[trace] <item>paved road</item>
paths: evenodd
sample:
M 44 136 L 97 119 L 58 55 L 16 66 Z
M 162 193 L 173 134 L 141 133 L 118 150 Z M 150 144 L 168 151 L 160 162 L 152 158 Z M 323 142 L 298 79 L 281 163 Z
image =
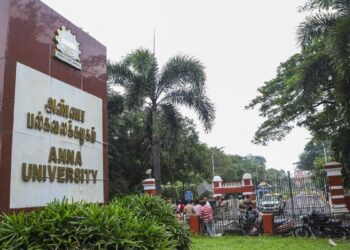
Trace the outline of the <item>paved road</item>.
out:
M 292 198 L 294 199 L 288 199 L 286 205 L 284 212 L 284 214 L 289 216 L 293 215 L 292 210 L 294 204 L 294 211 L 295 215 L 301 215 L 305 214 L 310 213 L 314 211 L 321 213 L 329 213 L 330 209 L 328 204 L 323 195 L 313 194 L 311 194 L 307 195 L 302 192 Z

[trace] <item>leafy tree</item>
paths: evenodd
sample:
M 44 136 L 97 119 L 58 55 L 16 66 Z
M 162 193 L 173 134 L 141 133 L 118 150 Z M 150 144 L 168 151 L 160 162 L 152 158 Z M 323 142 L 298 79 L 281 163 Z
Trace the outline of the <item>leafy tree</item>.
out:
M 328 153 L 330 150 L 331 143 L 329 142 L 315 142 L 311 139 L 306 145 L 301 155 L 299 155 L 299 160 L 297 164 L 297 167 L 302 170 L 311 171 L 313 170 L 314 162 L 315 158 L 323 157 L 324 159 L 324 156 L 325 152 L 328 159 Z
M 270 168 L 266 169 L 266 178 L 267 180 L 280 179 L 285 179 L 287 177 L 287 173 L 283 170 L 282 169 L 278 170 L 273 168 Z
M 260 156 L 256 156 L 250 155 L 246 156 L 232 155 L 227 155 L 222 152 L 221 154 L 217 154 L 215 158 L 216 159 L 215 164 L 215 170 L 217 175 L 221 176 L 224 180 L 229 181 L 240 181 L 242 177 L 245 173 L 250 173 L 254 179 L 258 179 L 260 180 L 265 178 L 266 173 L 265 158 Z
M 204 179 L 208 180 L 211 176 L 211 170 L 209 162 L 209 151 L 207 146 L 199 141 L 199 136 L 192 121 L 186 118 L 182 118 L 179 124 L 181 125 L 176 135 L 176 139 L 172 139 L 173 135 L 167 128 L 169 124 L 164 121 L 162 116 L 160 116 L 160 127 L 160 134 L 163 142 L 161 145 L 162 168 L 163 172 L 162 179 L 164 183 L 179 181 L 189 183 L 200 183 L 198 179 L 202 180 Z
M 260 115 L 266 119 L 255 132 L 254 143 L 266 144 L 269 140 L 282 140 L 292 129 L 296 125 L 305 127 L 310 130 L 316 139 L 321 141 L 328 140 L 332 141 L 332 146 L 335 152 L 336 159 L 345 163 L 344 178 L 350 178 L 350 144 L 344 138 L 350 134 L 350 65 L 350 0 L 309 0 L 302 9 L 311 13 L 299 26 L 297 34 L 302 50 L 280 65 L 277 70 L 277 76 L 258 89 L 259 95 L 253 99 L 247 108 L 253 108 L 259 106 Z
M 319 180 L 324 180 L 326 176 L 326 174 L 324 168 L 325 163 L 326 165 L 325 158 L 323 156 L 319 156 L 315 158 L 312 165 L 313 165 L 313 171 L 311 173 L 311 177 L 316 179 Z
M 199 141 L 199 136 L 192 121 L 179 115 L 178 119 L 179 125 L 176 136 L 170 132 L 167 120 L 163 117 L 163 113 L 159 113 L 159 132 L 162 139 L 161 149 L 162 165 L 163 174 L 162 179 L 166 186 L 164 196 L 170 197 L 183 199 L 183 187 L 185 186 L 187 190 L 196 190 L 197 185 L 205 180 L 210 183 L 212 179 L 212 156 L 214 156 L 215 162 L 215 172 L 227 181 L 240 181 L 244 173 L 251 173 L 253 177 L 262 180 L 266 175 L 269 180 L 269 174 L 272 170 L 266 168 L 265 164 L 266 160 L 262 157 L 250 155 L 244 157 L 237 155 L 227 155 L 220 148 L 214 147 L 211 148 Z M 150 155 L 152 144 L 152 136 L 149 124 L 148 114 L 146 110 L 130 111 L 124 108 L 124 98 L 118 93 L 110 89 L 108 97 L 108 121 L 109 163 L 110 193 L 111 197 L 130 193 L 141 192 L 142 188 L 139 183 L 146 177 L 145 170 L 152 167 L 151 155 Z M 274 170 L 273 176 L 278 178 L 279 174 L 279 170 Z
M 110 89 L 108 97 L 108 130 L 109 152 L 109 165 L 110 193 L 111 197 L 128 193 L 141 192 L 142 188 L 139 183 L 146 177 L 145 171 L 152 167 L 151 155 L 152 137 L 149 126 L 148 113 L 143 110 L 135 111 L 123 110 L 124 98 L 118 93 Z M 179 116 L 179 128 L 175 139 L 174 134 L 169 131 L 168 124 L 160 112 L 159 119 L 159 128 L 160 134 L 163 139 L 161 146 L 163 178 L 164 183 L 175 183 L 178 181 L 184 181 L 188 184 L 197 184 L 204 180 L 211 181 L 211 176 L 210 150 L 207 145 L 200 142 L 198 133 L 195 129 L 195 125 L 191 120 Z
M 127 108 L 131 110 L 139 110 L 146 107 L 151 126 L 152 140 L 152 158 L 154 173 L 158 191 L 160 188 L 161 175 L 160 166 L 160 134 L 158 122 L 160 112 L 163 113 L 163 118 L 167 120 L 170 129 L 175 135 L 179 127 L 179 112 L 176 107 L 178 105 L 184 105 L 195 110 L 207 131 L 212 128 L 215 112 L 214 106 L 207 96 L 205 89 L 205 82 L 206 78 L 204 68 L 200 61 L 194 58 L 183 55 L 179 55 L 172 58 L 165 64 L 161 71 L 158 70 L 158 65 L 155 57 L 148 49 L 137 49 L 126 56 L 120 63 L 108 63 L 108 70 L 109 82 L 124 87 L 125 93 L 125 103 Z
M 208 159 L 210 159 L 211 177 L 213 178 L 213 175 L 220 176 L 222 177 L 225 176 L 225 171 L 226 173 L 227 168 L 231 163 L 228 157 L 224 152 L 222 146 L 221 148 L 215 147 L 210 147 L 209 150 L 210 154 Z
M 147 117 L 144 112 L 130 112 L 123 110 L 123 97 L 117 93 L 113 92 L 108 95 L 108 131 L 109 153 L 109 168 L 110 190 L 111 196 L 133 192 L 140 192 L 140 183 L 145 176 L 144 172 L 149 166 L 150 161 L 148 144 L 149 138 L 145 124 L 146 124 Z

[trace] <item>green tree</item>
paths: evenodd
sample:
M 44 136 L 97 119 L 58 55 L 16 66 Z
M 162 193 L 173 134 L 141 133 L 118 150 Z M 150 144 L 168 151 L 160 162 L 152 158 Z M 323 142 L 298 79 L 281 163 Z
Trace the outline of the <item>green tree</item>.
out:
M 146 108 L 149 114 L 151 123 L 152 141 L 152 158 L 154 174 L 158 190 L 160 190 L 161 176 L 160 153 L 160 137 L 158 123 L 158 113 L 162 112 L 169 125 L 171 125 L 171 131 L 175 132 L 179 126 L 179 112 L 175 106 L 183 105 L 195 110 L 203 124 L 207 132 L 212 128 L 215 112 L 214 106 L 206 95 L 205 86 L 206 77 L 204 67 L 201 62 L 194 58 L 184 55 L 179 55 L 172 58 L 165 64 L 163 68 L 159 71 L 157 61 L 154 55 L 148 49 L 137 49 L 126 56 L 121 62 L 108 64 L 108 70 L 109 82 L 124 87 L 127 108 L 134 110 Z
M 287 173 L 283 170 L 282 169 L 278 170 L 273 168 L 270 168 L 266 169 L 266 179 L 269 180 L 279 179 L 283 179 L 287 177 Z
M 167 130 L 168 123 L 163 120 L 163 116 L 159 115 L 159 125 L 160 135 L 162 139 L 161 149 L 162 167 L 163 173 L 162 180 L 165 184 L 169 182 L 174 183 L 177 181 L 185 182 L 189 184 L 198 182 L 197 176 L 202 180 L 204 179 L 208 180 L 211 176 L 211 169 L 209 163 L 209 150 L 207 146 L 199 141 L 199 136 L 192 121 L 186 118 L 181 118 L 180 123 L 181 127 L 176 134 L 176 139 L 173 139 L 174 135 Z
M 329 157 L 328 153 L 330 150 L 331 143 L 329 142 L 316 142 L 312 140 L 308 142 L 304 148 L 304 150 L 299 156 L 299 160 L 297 163 L 297 167 L 302 170 L 311 171 L 313 170 L 313 166 L 314 160 L 319 157 L 326 157 L 324 156 L 326 153 L 327 158 Z
M 310 11 L 310 15 L 299 25 L 297 34 L 302 50 L 280 65 L 277 70 L 277 76 L 258 89 L 259 95 L 251 101 L 247 108 L 252 108 L 259 106 L 260 115 L 266 119 L 255 132 L 254 143 L 266 144 L 269 140 L 281 140 L 290 132 L 295 125 L 303 126 L 311 131 L 316 140 L 323 141 L 328 140 L 332 141 L 332 146 L 335 152 L 336 159 L 346 164 L 344 177 L 348 178 L 350 174 L 350 143 L 344 138 L 350 134 L 350 69 L 349 65 L 350 61 L 350 0 L 309 0 L 301 10 Z
M 254 179 L 258 179 L 261 180 L 265 178 L 266 168 L 265 164 L 266 160 L 264 157 L 251 155 L 244 156 L 236 155 L 228 155 L 223 153 L 218 152 L 217 147 L 213 149 L 216 150 L 215 165 L 215 170 L 216 174 L 223 178 L 224 180 L 229 181 L 240 181 L 242 177 L 245 173 L 250 173 Z
M 151 155 L 150 155 L 152 144 L 152 135 L 149 124 L 148 114 L 145 110 L 131 111 L 123 109 L 124 98 L 116 92 L 110 91 L 108 97 L 108 131 L 109 153 L 109 165 L 110 193 L 111 197 L 123 194 L 130 193 L 140 192 L 142 188 L 139 183 L 146 177 L 145 171 L 152 167 Z M 207 145 L 200 142 L 198 133 L 193 122 L 187 118 L 179 117 L 179 126 L 176 137 L 168 129 L 169 125 L 164 118 L 162 113 L 159 114 L 159 127 L 160 135 L 163 140 L 161 147 L 162 166 L 163 174 L 162 179 L 164 183 L 181 181 L 187 184 L 199 184 L 203 179 L 210 180 L 211 175 L 210 160 L 210 151 Z
M 135 112 L 131 112 L 124 110 L 123 105 L 124 100 L 122 96 L 115 92 L 111 91 L 108 96 L 108 131 L 109 153 L 109 173 L 110 193 L 111 197 L 121 194 L 140 191 L 140 183 L 144 175 L 145 170 L 150 167 L 149 146 L 149 136 L 147 132 L 146 123 L 147 117 L 145 113 L 141 111 Z
M 326 175 L 324 168 L 325 163 L 326 165 L 325 158 L 323 156 L 319 156 L 315 158 L 312 165 L 313 167 L 313 169 L 311 173 L 311 177 L 316 179 L 319 180 L 324 180 L 326 176 Z

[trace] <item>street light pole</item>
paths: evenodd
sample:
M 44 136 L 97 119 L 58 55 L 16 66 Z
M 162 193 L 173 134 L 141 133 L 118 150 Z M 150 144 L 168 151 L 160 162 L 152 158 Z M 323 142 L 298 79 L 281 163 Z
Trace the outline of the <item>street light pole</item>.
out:
M 326 164 L 328 163 L 326 151 L 324 143 L 322 141 L 323 151 Z
M 215 175 L 215 170 L 214 159 L 214 155 L 212 152 L 212 166 L 213 178 Z
M 212 166 L 213 178 L 215 175 L 215 169 L 214 158 L 214 154 L 213 152 L 211 157 L 212 159 Z M 224 148 L 226 147 L 220 147 L 219 150 L 220 151 Z
M 326 149 L 324 143 L 325 142 L 321 142 L 321 143 L 323 147 L 323 152 L 326 165 L 328 162 L 326 151 Z M 304 138 L 307 139 L 311 139 L 309 138 Z

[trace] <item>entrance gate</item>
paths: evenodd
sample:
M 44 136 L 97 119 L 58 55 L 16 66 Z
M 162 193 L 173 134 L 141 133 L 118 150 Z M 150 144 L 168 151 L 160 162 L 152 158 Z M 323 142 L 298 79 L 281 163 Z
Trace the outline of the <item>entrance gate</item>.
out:
M 288 176 L 284 178 L 264 180 L 253 180 L 255 203 L 256 209 L 264 213 L 269 213 L 273 214 L 275 223 L 287 219 L 292 220 L 294 225 L 299 225 L 302 223 L 300 217 L 314 212 L 326 215 L 332 218 L 340 219 L 343 226 L 350 227 L 350 219 L 348 214 L 344 213 L 336 213 L 332 212 L 329 193 L 331 189 L 328 185 L 325 177 L 312 178 L 314 177 L 293 178 Z M 228 206 L 225 208 L 218 208 L 213 204 L 215 230 L 217 234 L 228 234 L 226 233 L 242 234 L 242 226 L 239 219 L 239 203 L 238 199 L 228 199 Z

